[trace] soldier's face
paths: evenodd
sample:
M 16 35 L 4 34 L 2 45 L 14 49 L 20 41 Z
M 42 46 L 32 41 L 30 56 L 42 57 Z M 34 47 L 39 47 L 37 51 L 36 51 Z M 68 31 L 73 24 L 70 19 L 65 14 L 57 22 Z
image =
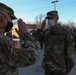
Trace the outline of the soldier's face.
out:
M 0 14 L 0 28 L 2 28 L 6 27 L 7 23 L 7 18 L 1 11 Z
M 48 21 L 52 21 L 50 22 L 55 23 L 55 18 L 54 17 L 52 18 L 48 18 Z
M 1 21 L 0 28 L 5 30 L 5 32 L 10 31 L 13 25 L 12 20 L 12 19 L 9 14 L 4 12 L 0 12 L 1 16 L 0 17 L 1 17 Z
M 7 20 L 7 21 L 12 22 L 12 18 L 8 13 L 1 11 L 0 12 Z
M 52 19 L 55 21 L 56 24 L 57 22 L 59 18 L 60 17 L 56 16 Z

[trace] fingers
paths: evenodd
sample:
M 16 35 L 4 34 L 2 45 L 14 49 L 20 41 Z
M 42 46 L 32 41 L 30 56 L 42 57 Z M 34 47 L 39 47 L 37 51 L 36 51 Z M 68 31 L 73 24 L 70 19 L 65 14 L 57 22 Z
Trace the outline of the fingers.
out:
M 25 22 L 21 19 L 18 20 L 18 21 L 19 33 L 22 34 L 27 32 L 28 30 Z
M 22 28 L 23 23 L 22 19 L 19 19 L 18 22 L 19 31 L 22 33 L 22 30 L 23 26 Z
M 15 28 L 15 30 L 17 33 L 17 34 L 21 35 L 22 34 L 19 30 Z

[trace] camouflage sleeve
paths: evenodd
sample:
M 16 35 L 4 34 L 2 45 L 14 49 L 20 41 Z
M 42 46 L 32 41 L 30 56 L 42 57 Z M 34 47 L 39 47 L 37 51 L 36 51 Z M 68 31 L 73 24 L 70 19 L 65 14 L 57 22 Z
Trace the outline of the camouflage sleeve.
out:
M 66 63 L 66 70 L 68 74 L 74 65 L 74 60 L 73 62 L 74 57 L 73 59 L 74 53 L 74 43 L 72 35 L 68 34 L 67 33 L 66 42 L 68 42 L 64 44 L 67 45 L 64 47 L 66 47 L 65 51 L 66 61 L 65 59 Z
M 6 61 L 9 63 L 10 66 L 10 63 L 12 61 L 13 64 L 13 62 L 10 55 L 11 55 L 12 49 L 9 48 L 9 47 L 12 47 L 8 44 L 10 42 L 9 39 L 5 36 L 3 34 L 0 34 L 0 52 L 4 57 L 3 59 L 6 58 L 7 60 Z M 8 61 L 9 60 L 9 61 Z
M 37 42 L 31 35 L 27 33 L 27 34 L 20 35 L 20 37 L 22 48 L 19 52 L 17 52 L 20 57 L 19 59 L 18 57 L 17 66 L 28 66 L 35 63 L 38 59 L 38 46 Z
M 43 41 L 43 33 L 44 31 L 40 29 L 36 30 L 32 35 L 37 39 L 35 40 L 42 41 Z
M 9 41 L 6 36 L 5 36 L 2 34 L 0 34 L 0 74 L 3 75 L 7 73 L 9 75 L 9 74 L 13 75 L 17 72 L 16 69 L 16 65 L 13 59 L 12 58 L 12 49 L 10 49 L 11 45 L 9 48 L 9 43 L 8 45 Z

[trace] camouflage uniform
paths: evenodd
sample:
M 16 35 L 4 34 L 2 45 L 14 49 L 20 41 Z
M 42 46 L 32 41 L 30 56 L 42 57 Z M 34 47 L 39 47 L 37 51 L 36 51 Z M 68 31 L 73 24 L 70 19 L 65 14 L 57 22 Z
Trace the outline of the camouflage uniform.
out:
M 73 36 L 74 40 L 74 49 L 76 52 L 76 29 L 75 28 L 70 31 Z
M 23 35 L 25 36 L 21 36 L 19 37 L 25 41 L 25 37 L 27 39 L 26 44 L 22 44 L 22 46 L 21 50 L 15 50 L 14 48 L 12 39 L 2 34 L 0 34 L 0 75 L 18 75 L 17 67 L 18 68 L 19 67 L 23 67 L 28 66 L 33 64 L 37 61 L 38 57 L 38 51 L 36 50 L 38 50 L 36 42 L 36 40 L 34 40 L 30 35 L 28 36 Z M 28 46 L 25 46 L 26 45 Z
M 43 66 L 45 70 L 45 75 L 65 75 L 65 74 L 70 72 L 71 68 L 72 68 L 74 63 L 73 60 L 74 45 L 72 36 L 70 34 L 67 29 L 66 29 L 59 25 L 59 26 L 54 29 L 56 30 L 51 29 L 47 29 L 44 31 L 40 29 L 39 29 L 35 32 L 33 34 L 34 37 L 38 39 L 43 38 L 43 43 L 45 44 L 44 57 L 43 62 Z
M 27 34 L 20 35 L 20 38 L 21 42 L 20 40 L 21 45 L 21 49 L 19 50 L 18 50 L 14 48 L 14 44 L 12 43 L 14 43 L 12 39 L 11 40 L 11 36 L 9 32 L 6 37 L 4 34 L 0 33 L 0 75 L 18 75 L 18 67 L 24 67 L 34 64 L 38 59 L 38 46 L 36 41 L 32 36 L 27 33 Z M 14 11 L 9 7 L 2 3 L 0 3 L 0 13 L 4 15 L 3 13 L 7 13 L 10 17 L 11 16 L 12 19 L 16 19 L 16 16 L 14 15 Z M 9 25 L 8 28 L 10 27 Z

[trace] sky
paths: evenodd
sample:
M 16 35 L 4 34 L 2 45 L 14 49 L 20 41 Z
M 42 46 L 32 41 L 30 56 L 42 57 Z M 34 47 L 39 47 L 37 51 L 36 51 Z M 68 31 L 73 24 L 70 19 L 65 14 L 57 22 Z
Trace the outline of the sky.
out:
M 48 11 L 54 10 L 54 4 L 50 2 L 55 1 L 53 0 L 0 0 L 0 2 L 4 3 L 13 9 L 15 14 L 17 17 L 18 18 L 19 18 L 23 19 L 26 23 L 30 22 L 34 23 L 32 22 L 35 22 L 36 15 L 37 16 L 41 14 L 46 15 Z M 59 17 L 59 21 L 63 23 L 66 23 L 70 21 L 76 23 L 76 8 L 75 10 L 76 6 L 76 0 L 58 0 L 58 2 L 56 2 L 56 10 L 58 11 Z

